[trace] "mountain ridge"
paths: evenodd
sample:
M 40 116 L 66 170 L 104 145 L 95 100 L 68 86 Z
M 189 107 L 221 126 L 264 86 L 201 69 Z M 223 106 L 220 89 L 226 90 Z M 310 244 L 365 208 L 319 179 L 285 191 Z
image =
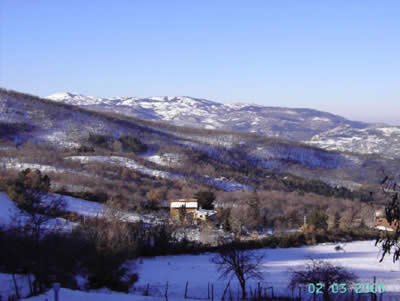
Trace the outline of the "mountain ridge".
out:
M 106 98 L 87 96 L 77 93 L 64 92 L 50 95 L 47 99 L 103 112 L 111 112 L 147 120 L 162 121 L 175 125 L 207 129 L 214 129 L 254 133 L 266 136 L 283 138 L 316 146 L 328 150 L 334 150 L 360 153 L 365 154 L 378 154 L 392 158 L 400 158 L 400 127 L 383 124 L 362 122 L 349 120 L 341 116 L 313 109 L 304 108 L 271 107 L 254 104 L 241 103 L 225 104 L 205 99 L 186 96 L 155 96 L 143 98 L 133 97 L 120 97 Z
M 355 189 L 366 182 L 372 184 L 378 182 L 376 170 L 397 171 L 400 160 L 392 160 L 379 155 L 373 156 L 321 149 L 317 146 L 276 136 L 270 137 L 254 133 L 223 130 L 207 130 L 197 127 L 183 127 L 161 121 L 147 120 L 120 114 L 114 111 L 98 112 L 88 107 L 75 106 L 9 90 L 0 89 L 0 150 L 2 142 L 5 153 L 8 148 L 11 153 L 22 145 L 29 147 L 40 145 L 47 149 L 61 150 L 58 156 L 66 152 L 79 155 L 83 152 L 95 151 L 97 156 L 112 155 L 109 150 L 100 150 L 92 144 L 91 136 L 109 140 L 114 151 L 120 149 L 117 142 L 124 136 L 135 137 L 148 147 L 149 152 L 147 156 L 174 153 L 184 157 L 188 167 L 180 172 L 186 174 L 193 181 L 193 174 L 203 178 L 211 172 L 215 179 L 224 177 L 248 186 L 250 177 L 253 185 L 263 185 L 269 174 L 289 174 L 305 179 L 316 179 L 327 183 L 333 187 L 345 185 L 349 189 Z M 158 167 L 159 170 L 175 173 L 174 167 Z M 37 163 L 37 157 L 32 160 L 24 163 Z M 135 160 L 147 160 L 134 156 Z M 56 164 L 49 158 L 51 164 Z

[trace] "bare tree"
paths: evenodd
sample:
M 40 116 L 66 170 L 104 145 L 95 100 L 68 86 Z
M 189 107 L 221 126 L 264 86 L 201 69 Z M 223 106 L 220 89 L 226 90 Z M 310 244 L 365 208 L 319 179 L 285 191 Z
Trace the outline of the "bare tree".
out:
M 242 293 L 242 299 L 246 299 L 246 284 L 247 280 L 252 279 L 262 279 L 262 275 L 260 271 L 261 262 L 264 257 L 263 255 L 257 255 L 254 251 L 242 250 L 238 249 L 236 244 L 232 243 L 223 247 L 223 249 L 215 256 L 210 260 L 217 265 L 217 270 L 220 275 L 220 279 L 229 279 L 229 282 L 234 277 L 236 277 L 241 287 Z
M 383 192 L 390 201 L 385 210 L 386 218 L 388 222 L 394 230 L 393 232 L 386 232 L 385 236 L 377 239 L 376 245 L 379 245 L 382 251 L 382 255 L 380 261 L 384 261 L 383 260 L 386 254 L 391 254 L 393 251 L 393 262 L 399 261 L 400 257 L 400 207 L 399 200 L 400 186 L 398 183 L 398 178 L 391 177 L 385 176 L 381 182 Z
M 330 301 L 329 293 L 331 285 L 335 284 L 348 286 L 355 282 L 356 276 L 352 273 L 339 266 L 335 266 L 328 262 L 323 260 L 319 260 L 311 259 L 310 263 L 306 264 L 305 270 L 292 272 L 290 286 L 292 289 L 298 286 L 310 285 L 313 284 L 316 288 L 318 284 L 322 284 L 321 290 L 323 293 L 324 301 Z

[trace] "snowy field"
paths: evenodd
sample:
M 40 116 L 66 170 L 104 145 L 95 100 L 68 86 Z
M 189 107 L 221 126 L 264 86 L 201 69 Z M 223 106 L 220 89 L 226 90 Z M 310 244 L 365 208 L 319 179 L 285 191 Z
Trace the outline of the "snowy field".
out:
M 51 194 L 47 199 L 54 199 L 62 198 L 66 205 L 65 209 L 69 212 L 74 212 L 81 216 L 88 217 L 101 217 L 107 214 L 109 208 L 105 205 L 98 203 L 81 199 L 68 196 L 62 196 L 58 194 Z M 15 221 L 15 217 L 20 215 L 20 211 L 12 200 L 10 199 L 6 193 L 0 191 L 0 225 L 7 225 Z M 71 229 L 78 224 L 72 223 L 62 218 L 52 218 L 46 223 L 49 228 L 55 227 L 67 231 L 73 230 Z M 141 216 L 134 213 L 120 212 L 120 216 L 123 221 L 130 222 L 138 222 L 141 220 Z
M 215 300 L 220 300 L 227 281 L 219 280 L 215 266 L 209 261 L 214 254 L 195 255 L 166 256 L 143 259 L 142 263 L 136 263 L 140 281 L 135 285 L 137 289 L 129 294 L 116 293 L 105 290 L 86 292 L 73 291 L 63 288 L 60 293 L 60 300 L 149 300 L 164 300 L 165 287 L 168 280 L 168 300 L 175 301 L 184 300 L 184 296 L 186 281 L 188 281 L 188 299 L 207 298 L 207 288 L 209 283 L 214 285 Z M 262 272 L 264 279 L 261 283 L 263 287 L 274 286 L 274 294 L 290 295 L 291 291 L 287 289 L 291 269 L 296 270 L 301 269 L 310 257 L 329 260 L 332 264 L 338 264 L 353 272 L 359 277 L 358 282 L 363 283 L 371 283 L 375 275 L 378 283 L 384 283 L 386 291 L 383 295 L 382 301 L 400 300 L 400 271 L 399 264 L 393 264 L 389 257 L 379 264 L 379 249 L 375 247 L 373 241 L 347 243 L 344 247 L 344 251 L 338 252 L 334 250 L 335 244 L 322 244 L 317 246 L 296 248 L 278 249 L 265 249 L 254 251 L 265 255 L 262 266 Z M 31 298 L 26 300 L 42 301 L 45 297 L 52 301 L 53 292 L 49 292 L 44 295 Z M 140 292 L 149 284 L 151 297 L 143 297 Z M 231 286 L 232 295 L 238 293 L 238 283 L 233 280 Z M 255 288 L 257 282 L 253 281 L 247 285 Z M 303 296 L 312 297 L 307 292 L 303 291 Z
M 21 213 L 14 202 L 10 199 L 6 193 L 0 191 L 0 226 L 8 226 L 12 224 L 24 224 L 26 220 L 26 216 L 21 216 Z M 77 224 L 68 221 L 62 218 L 50 218 L 43 226 L 44 228 L 55 229 L 62 231 L 71 231 Z
M 59 292 L 59 300 L 62 301 L 66 300 L 71 301 L 83 301 L 87 300 L 100 301 L 149 301 L 166 300 L 163 298 L 151 296 L 145 297 L 146 296 L 128 294 L 112 292 L 99 292 L 99 293 L 76 291 L 71 290 L 62 288 Z M 50 291 L 45 294 L 38 296 L 25 299 L 20 299 L 22 300 L 37 301 L 54 300 L 54 292 Z M 181 301 L 186 300 L 183 298 L 168 298 L 169 301 Z
M 374 241 L 365 241 L 345 244 L 344 251 L 334 251 L 335 244 L 322 244 L 317 246 L 281 249 L 265 249 L 254 251 L 265 255 L 262 267 L 263 278 L 262 287 L 274 286 L 275 295 L 279 294 L 288 295 L 292 293 L 287 288 L 290 277 L 290 269 L 296 270 L 302 269 L 309 258 L 325 259 L 336 265 L 340 265 L 355 273 L 360 283 L 372 283 L 375 275 L 378 283 L 385 284 L 386 297 L 396 295 L 400 297 L 400 265 L 392 263 L 391 257 L 386 257 L 383 262 L 379 264 L 379 249 L 374 245 Z M 139 281 L 138 286 L 145 286 L 148 282 L 154 293 L 162 295 L 167 281 L 169 286 L 169 296 L 178 298 L 184 295 L 186 281 L 189 281 L 188 295 L 192 297 L 202 297 L 207 296 L 207 290 L 208 282 L 213 283 L 217 297 L 221 295 L 227 281 L 218 279 L 216 268 L 210 261 L 212 254 L 204 254 L 202 255 L 191 255 L 169 256 L 144 259 L 142 264 L 138 263 Z M 237 293 L 238 283 L 233 281 L 231 287 L 233 292 Z M 256 281 L 248 284 L 255 289 Z
M 58 194 L 52 194 L 51 196 L 55 198 L 62 198 L 64 201 L 66 206 L 65 211 L 74 212 L 82 216 L 89 217 L 101 217 L 108 214 L 107 213 L 110 209 L 106 205 L 95 202 L 72 197 L 68 196 L 62 196 Z M 134 213 L 120 212 L 119 214 L 122 220 L 129 222 L 139 222 L 141 219 L 140 215 Z

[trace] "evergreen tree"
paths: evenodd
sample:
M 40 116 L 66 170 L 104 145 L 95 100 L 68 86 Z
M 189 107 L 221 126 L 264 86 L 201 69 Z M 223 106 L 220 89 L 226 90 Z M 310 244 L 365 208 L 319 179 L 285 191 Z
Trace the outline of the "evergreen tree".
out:
M 260 224 L 261 218 L 260 205 L 260 201 L 257 192 L 253 192 L 248 202 L 247 222 L 247 226 L 254 228 L 255 227 Z
M 319 209 L 314 209 L 310 214 L 308 217 L 308 222 L 309 224 L 314 226 L 315 229 L 321 229 L 326 230 L 328 226 L 328 217 L 323 210 Z
M 216 198 L 216 197 L 214 192 L 209 190 L 201 190 L 203 191 L 198 191 L 194 196 L 198 201 L 201 208 L 210 210 L 214 209 L 213 201 L 214 202 Z
M 334 229 L 339 229 L 340 225 L 340 213 L 337 211 L 334 216 L 334 226 L 333 224 Z

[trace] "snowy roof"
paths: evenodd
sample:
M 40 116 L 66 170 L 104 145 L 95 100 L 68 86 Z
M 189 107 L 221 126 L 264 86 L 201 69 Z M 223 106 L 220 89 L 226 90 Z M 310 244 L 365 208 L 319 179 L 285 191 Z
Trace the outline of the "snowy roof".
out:
M 170 207 L 173 208 L 179 208 L 183 207 L 188 208 L 192 208 L 197 209 L 197 202 L 175 202 L 171 203 Z
M 170 208 L 179 208 L 183 207 L 188 208 L 192 208 L 197 209 L 198 205 L 197 199 L 178 199 L 174 200 L 170 200 Z
M 170 203 L 175 202 L 196 202 L 197 204 L 197 199 L 191 198 L 193 199 L 172 199 L 171 198 Z
M 383 231 L 387 231 L 391 232 L 395 231 L 391 228 L 380 225 L 378 226 L 376 226 L 375 229 Z

